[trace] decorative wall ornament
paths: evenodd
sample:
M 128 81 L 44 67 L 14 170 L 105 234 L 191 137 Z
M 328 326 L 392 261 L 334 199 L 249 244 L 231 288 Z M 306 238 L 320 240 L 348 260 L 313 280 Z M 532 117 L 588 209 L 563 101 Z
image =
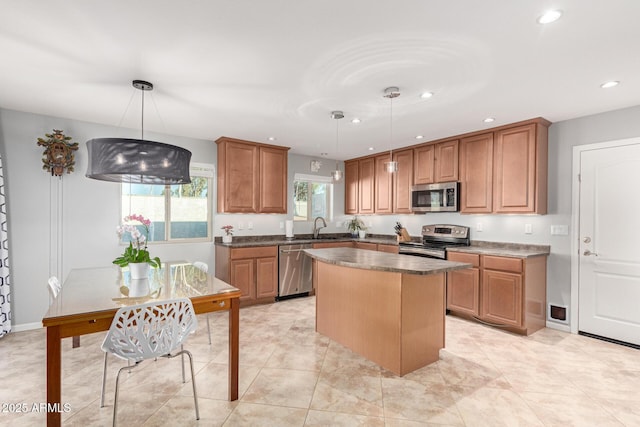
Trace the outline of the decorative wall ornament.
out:
M 37 145 L 46 147 L 42 157 L 43 166 L 43 170 L 50 172 L 52 176 L 61 176 L 65 171 L 68 174 L 74 171 L 75 160 L 74 157 L 74 151 L 78 150 L 78 143 L 73 143 L 69 142 L 72 138 L 64 135 L 62 130 L 53 129 L 53 134 L 44 134 L 48 139 L 38 138 Z
M 322 164 L 321 161 L 317 160 L 312 160 L 310 163 L 310 170 L 313 172 L 318 172 L 320 169 Z

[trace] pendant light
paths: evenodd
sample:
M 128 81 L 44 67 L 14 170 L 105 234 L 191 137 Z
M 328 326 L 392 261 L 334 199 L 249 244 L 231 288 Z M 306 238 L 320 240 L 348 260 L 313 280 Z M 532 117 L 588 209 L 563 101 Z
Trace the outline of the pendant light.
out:
M 96 138 L 86 141 L 89 159 L 86 176 L 93 179 L 115 182 L 170 185 L 190 183 L 189 167 L 191 152 L 183 148 L 172 145 L 144 139 L 144 92 L 153 90 L 153 85 L 148 82 L 136 79 L 132 83 L 134 87 L 142 92 L 141 139 L 113 138 Z
M 339 136 L 338 128 L 338 124 L 340 119 L 344 118 L 344 115 L 342 111 L 331 111 L 331 117 L 336 120 L 336 150 L 335 154 L 337 157 L 338 149 L 338 134 Z M 335 170 L 331 172 L 331 176 L 334 182 L 337 182 L 341 180 L 343 176 L 343 171 L 340 170 L 338 161 L 336 158 L 336 166 Z
M 400 96 L 399 87 L 389 87 L 384 90 L 384 97 L 389 98 L 390 100 L 390 152 L 389 150 L 390 161 L 385 163 L 385 168 L 388 173 L 393 173 L 398 171 L 398 162 L 393 160 L 392 152 L 393 136 L 393 98 Z

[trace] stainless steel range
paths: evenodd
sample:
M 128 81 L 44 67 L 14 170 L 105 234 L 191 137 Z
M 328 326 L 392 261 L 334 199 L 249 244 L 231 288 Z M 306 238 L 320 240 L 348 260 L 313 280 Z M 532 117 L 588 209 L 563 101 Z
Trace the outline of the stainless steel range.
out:
M 419 256 L 442 259 L 446 259 L 446 248 L 454 246 L 470 246 L 469 227 L 443 224 L 436 224 L 432 225 L 426 225 L 422 227 L 422 242 L 399 242 L 399 254 Z

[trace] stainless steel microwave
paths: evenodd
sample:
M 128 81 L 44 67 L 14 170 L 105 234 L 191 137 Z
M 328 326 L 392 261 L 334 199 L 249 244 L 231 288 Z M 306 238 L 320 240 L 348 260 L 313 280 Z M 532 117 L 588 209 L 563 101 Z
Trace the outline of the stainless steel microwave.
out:
M 448 182 L 446 183 L 425 184 L 412 186 L 411 191 L 411 210 L 414 212 L 454 212 L 459 210 L 459 182 Z

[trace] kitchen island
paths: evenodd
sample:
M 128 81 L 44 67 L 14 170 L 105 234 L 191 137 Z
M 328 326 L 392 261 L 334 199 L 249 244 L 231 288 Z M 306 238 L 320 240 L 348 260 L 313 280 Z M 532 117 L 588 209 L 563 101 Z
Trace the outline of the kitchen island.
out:
M 445 330 L 445 272 L 467 268 L 470 264 L 349 248 L 329 248 L 325 249 L 305 249 L 305 253 L 313 258 L 313 279 L 316 295 L 316 331 L 328 337 L 394 373 L 401 376 L 439 360 L 439 349 L 444 348 Z

